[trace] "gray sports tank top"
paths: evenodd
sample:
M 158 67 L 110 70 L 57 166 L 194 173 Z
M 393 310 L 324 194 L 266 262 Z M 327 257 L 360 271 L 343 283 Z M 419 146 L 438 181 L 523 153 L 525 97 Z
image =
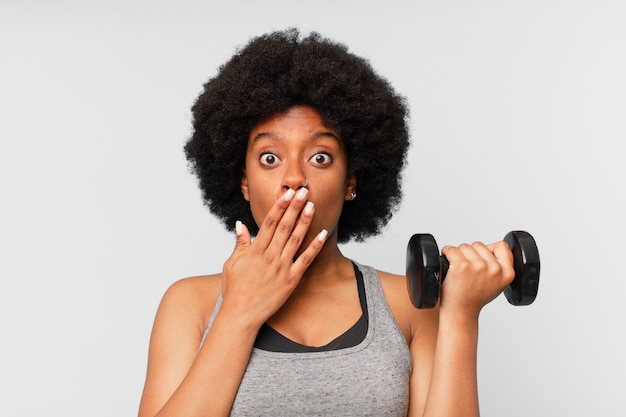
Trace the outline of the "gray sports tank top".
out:
M 361 343 L 352 347 L 330 351 L 295 353 L 273 352 L 253 348 L 249 362 L 230 413 L 230 417 L 249 416 L 366 416 L 379 417 L 406 416 L 408 407 L 411 360 L 407 344 L 387 305 L 378 276 L 373 268 L 356 264 L 363 274 L 369 318 L 367 335 Z M 221 305 L 220 295 L 205 333 L 205 337 Z

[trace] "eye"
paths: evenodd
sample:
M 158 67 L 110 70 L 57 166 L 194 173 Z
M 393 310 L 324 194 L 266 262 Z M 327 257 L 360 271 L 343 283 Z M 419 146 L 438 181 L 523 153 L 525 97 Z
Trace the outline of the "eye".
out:
M 321 166 L 325 166 L 329 165 L 332 161 L 332 157 L 330 155 L 326 153 L 320 152 L 321 153 L 317 153 L 311 157 L 309 161 L 313 163 L 315 165 Z
M 280 161 L 280 160 L 276 155 L 272 153 L 267 152 L 262 154 L 261 154 L 259 159 L 261 164 L 265 166 L 270 167 L 277 165 Z

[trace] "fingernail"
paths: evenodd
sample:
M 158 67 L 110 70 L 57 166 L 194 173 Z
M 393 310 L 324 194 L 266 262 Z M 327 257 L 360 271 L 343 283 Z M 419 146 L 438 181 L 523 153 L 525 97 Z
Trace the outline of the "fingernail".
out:
M 239 236 L 243 233 L 242 222 L 238 220 L 237 219 L 235 226 L 236 235 Z
M 303 201 L 308 193 L 308 189 L 306 188 L 301 188 L 298 192 L 296 196 L 296 199 L 299 201 Z
M 314 205 L 313 202 L 309 201 L 305 206 L 304 210 L 304 214 L 309 215 L 313 212 Z
M 293 189 L 288 189 L 285 193 L 283 197 L 285 201 L 290 201 L 293 196 L 294 196 L 295 192 Z
M 328 231 L 324 229 L 319 233 L 317 238 L 318 238 L 319 241 L 324 241 L 328 233 Z

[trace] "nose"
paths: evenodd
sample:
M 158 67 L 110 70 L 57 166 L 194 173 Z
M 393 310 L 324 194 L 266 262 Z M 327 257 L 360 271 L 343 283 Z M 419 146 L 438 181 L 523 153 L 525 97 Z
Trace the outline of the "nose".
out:
M 287 169 L 283 178 L 283 182 L 282 186 L 284 190 L 291 189 L 297 189 L 305 187 L 308 185 L 308 181 L 304 172 L 301 166 L 298 162 L 291 162 L 287 167 Z

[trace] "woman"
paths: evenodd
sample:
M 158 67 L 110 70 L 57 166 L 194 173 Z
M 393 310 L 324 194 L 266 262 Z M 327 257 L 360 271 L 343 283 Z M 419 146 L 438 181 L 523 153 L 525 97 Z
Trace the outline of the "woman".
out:
M 514 277 L 511 252 L 505 242 L 442 248 L 450 263 L 439 306 L 431 310 L 414 309 L 407 294 L 405 278 L 371 268 L 343 257 L 337 244 L 379 234 L 401 199 L 400 181 L 408 147 L 407 108 L 403 98 L 362 59 L 353 55 L 343 46 L 314 33 L 302 39 L 296 29 L 259 36 L 236 53 L 207 84 L 194 105 L 194 135 L 184 147 L 208 206 L 236 235 L 235 249 L 219 274 L 183 279 L 170 286 L 159 306 L 151 338 L 147 376 L 139 416 L 263 416 L 300 415 L 443 416 L 478 415 L 476 365 L 479 311 L 508 285 Z

